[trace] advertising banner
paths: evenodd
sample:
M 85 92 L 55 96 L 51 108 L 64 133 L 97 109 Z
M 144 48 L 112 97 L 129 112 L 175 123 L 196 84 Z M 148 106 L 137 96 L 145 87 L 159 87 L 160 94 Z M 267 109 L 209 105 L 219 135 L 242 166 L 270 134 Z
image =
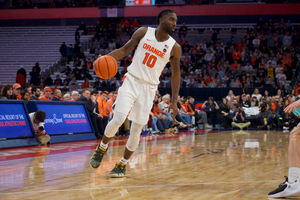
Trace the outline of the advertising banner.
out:
M 151 0 L 135 0 L 134 3 L 136 5 L 151 5 Z
M 107 17 L 118 17 L 118 9 L 116 8 L 107 8 Z
M 29 137 L 33 137 L 31 126 L 29 123 L 29 119 L 27 118 L 27 114 L 24 105 L 23 101 L 0 101 L 0 139 L 7 138 L 14 138 Z
M 46 118 L 44 122 L 44 126 L 47 134 L 52 135 L 80 133 L 89 133 L 93 132 L 84 104 L 59 104 L 41 103 L 37 102 L 38 110 L 43 110 L 46 114 Z

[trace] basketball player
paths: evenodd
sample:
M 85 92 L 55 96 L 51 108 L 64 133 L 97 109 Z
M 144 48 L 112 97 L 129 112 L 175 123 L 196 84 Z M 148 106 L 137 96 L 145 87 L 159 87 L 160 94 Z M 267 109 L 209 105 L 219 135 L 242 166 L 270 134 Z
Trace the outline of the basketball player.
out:
M 280 185 L 277 189 L 269 193 L 268 197 L 275 197 L 273 198 L 281 197 L 285 197 L 300 196 L 300 145 L 299 147 L 300 141 L 300 122 L 291 132 L 290 134 L 289 149 L 288 148 L 289 154 L 289 169 L 288 176 L 285 181 L 285 182 Z M 292 104 L 285 108 L 284 112 L 289 113 L 290 113 L 296 110 L 295 109 L 300 107 L 300 99 Z M 299 115 L 298 113 L 295 114 Z
M 129 53 L 136 48 L 132 64 L 128 68 L 128 73 L 124 75 L 125 79 L 119 90 L 118 96 L 115 102 L 114 114 L 113 118 L 108 124 L 105 130 L 104 136 L 90 160 L 90 165 L 94 168 L 98 168 L 107 150 L 109 141 L 116 133 L 127 117 L 132 121 L 129 138 L 126 145 L 125 154 L 110 173 L 110 177 L 124 177 L 127 163 L 129 159 L 138 146 L 142 128 L 148 121 L 150 111 L 153 105 L 153 101 L 155 96 L 161 73 L 167 63 L 170 62 L 172 69 L 172 96 L 177 97 L 179 93 L 180 83 L 180 69 L 181 47 L 170 35 L 174 32 L 177 22 L 177 17 L 174 11 L 168 9 L 160 12 L 157 17 L 157 21 L 159 25 L 157 29 L 149 27 L 141 27 L 134 33 L 132 37 L 122 48 L 115 50 L 108 54 L 118 60 L 122 59 Z M 173 121 L 178 111 L 177 104 L 177 98 L 173 98 L 168 110 L 173 110 Z

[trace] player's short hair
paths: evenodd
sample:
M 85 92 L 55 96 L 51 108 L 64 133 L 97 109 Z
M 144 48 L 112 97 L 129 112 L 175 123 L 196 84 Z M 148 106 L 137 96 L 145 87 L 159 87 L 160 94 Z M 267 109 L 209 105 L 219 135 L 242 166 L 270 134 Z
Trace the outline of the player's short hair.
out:
M 56 89 L 53 94 L 55 95 L 53 96 L 57 96 L 57 94 L 61 91 L 58 89 Z
M 162 10 L 157 16 L 157 23 L 158 25 L 161 18 L 169 13 L 175 13 L 173 10 L 169 9 L 164 9 L 166 10 Z
M 84 91 L 87 91 L 92 92 L 88 89 L 86 88 L 82 90 L 81 93 L 82 94 L 86 92 Z
M 63 98 L 70 97 L 70 94 L 67 93 L 63 95 Z
M 72 91 L 71 94 L 72 97 L 74 94 L 79 94 L 79 92 L 77 91 Z
M 100 94 L 101 95 L 106 94 L 110 94 L 106 91 L 101 91 Z
M 164 95 L 162 98 L 163 101 L 166 97 L 167 98 L 169 99 L 169 96 L 168 95 Z
M 40 122 L 44 122 L 46 115 L 46 113 L 44 111 L 40 110 L 38 110 L 35 114 L 35 119 L 39 120 Z
M 38 86 L 33 86 L 32 89 L 32 93 L 38 91 L 36 90 L 41 88 Z
M 91 95 L 96 94 L 98 94 L 98 91 L 97 90 L 93 90 L 92 92 L 91 90 Z

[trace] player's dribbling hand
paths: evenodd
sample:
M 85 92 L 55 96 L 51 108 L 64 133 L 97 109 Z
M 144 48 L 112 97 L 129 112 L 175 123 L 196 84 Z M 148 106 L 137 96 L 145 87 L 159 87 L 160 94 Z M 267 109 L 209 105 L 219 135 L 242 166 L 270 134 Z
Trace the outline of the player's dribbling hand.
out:
M 173 102 L 172 101 L 169 107 L 168 112 L 169 114 L 171 110 L 173 111 L 172 122 L 174 120 L 178 112 L 178 110 L 177 103 Z
M 286 113 L 290 113 L 294 111 L 295 111 L 296 108 L 300 107 L 300 101 L 299 100 L 290 105 L 285 108 L 284 111 Z

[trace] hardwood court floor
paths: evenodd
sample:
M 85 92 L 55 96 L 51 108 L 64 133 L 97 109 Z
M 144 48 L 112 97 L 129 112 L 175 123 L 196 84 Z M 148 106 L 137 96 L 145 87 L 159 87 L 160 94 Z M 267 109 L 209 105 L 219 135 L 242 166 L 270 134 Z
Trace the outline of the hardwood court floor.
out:
M 101 200 L 111 199 L 118 200 L 126 199 L 130 200 L 167 199 L 190 200 L 233 199 L 267 199 L 268 192 L 277 188 L 278 184 L 284 181 L 283 177 L 288 171 L 288 143 L 289 133 L 270 131 L 234 131 L 212 132 L 205 133 L 199 132 L 183 132 L 175 136 L 142 136 L 140 144 L 127 166 L 127 178 L 109 178 L 109 173 L 116 163 L 122 156 L 127 138 L 121 138 L 110 143 L 108 152 L 100 168 L 94 171 L 89 165 L 89 159 L 97 145 L 97 141 L 88 141 L 54 144 L 49 147 L 30 147 L 0 150 L 0 200 L 33 200 L 37 199 L 56 200 L 71 199 L 80 200 L 84 199 Z

